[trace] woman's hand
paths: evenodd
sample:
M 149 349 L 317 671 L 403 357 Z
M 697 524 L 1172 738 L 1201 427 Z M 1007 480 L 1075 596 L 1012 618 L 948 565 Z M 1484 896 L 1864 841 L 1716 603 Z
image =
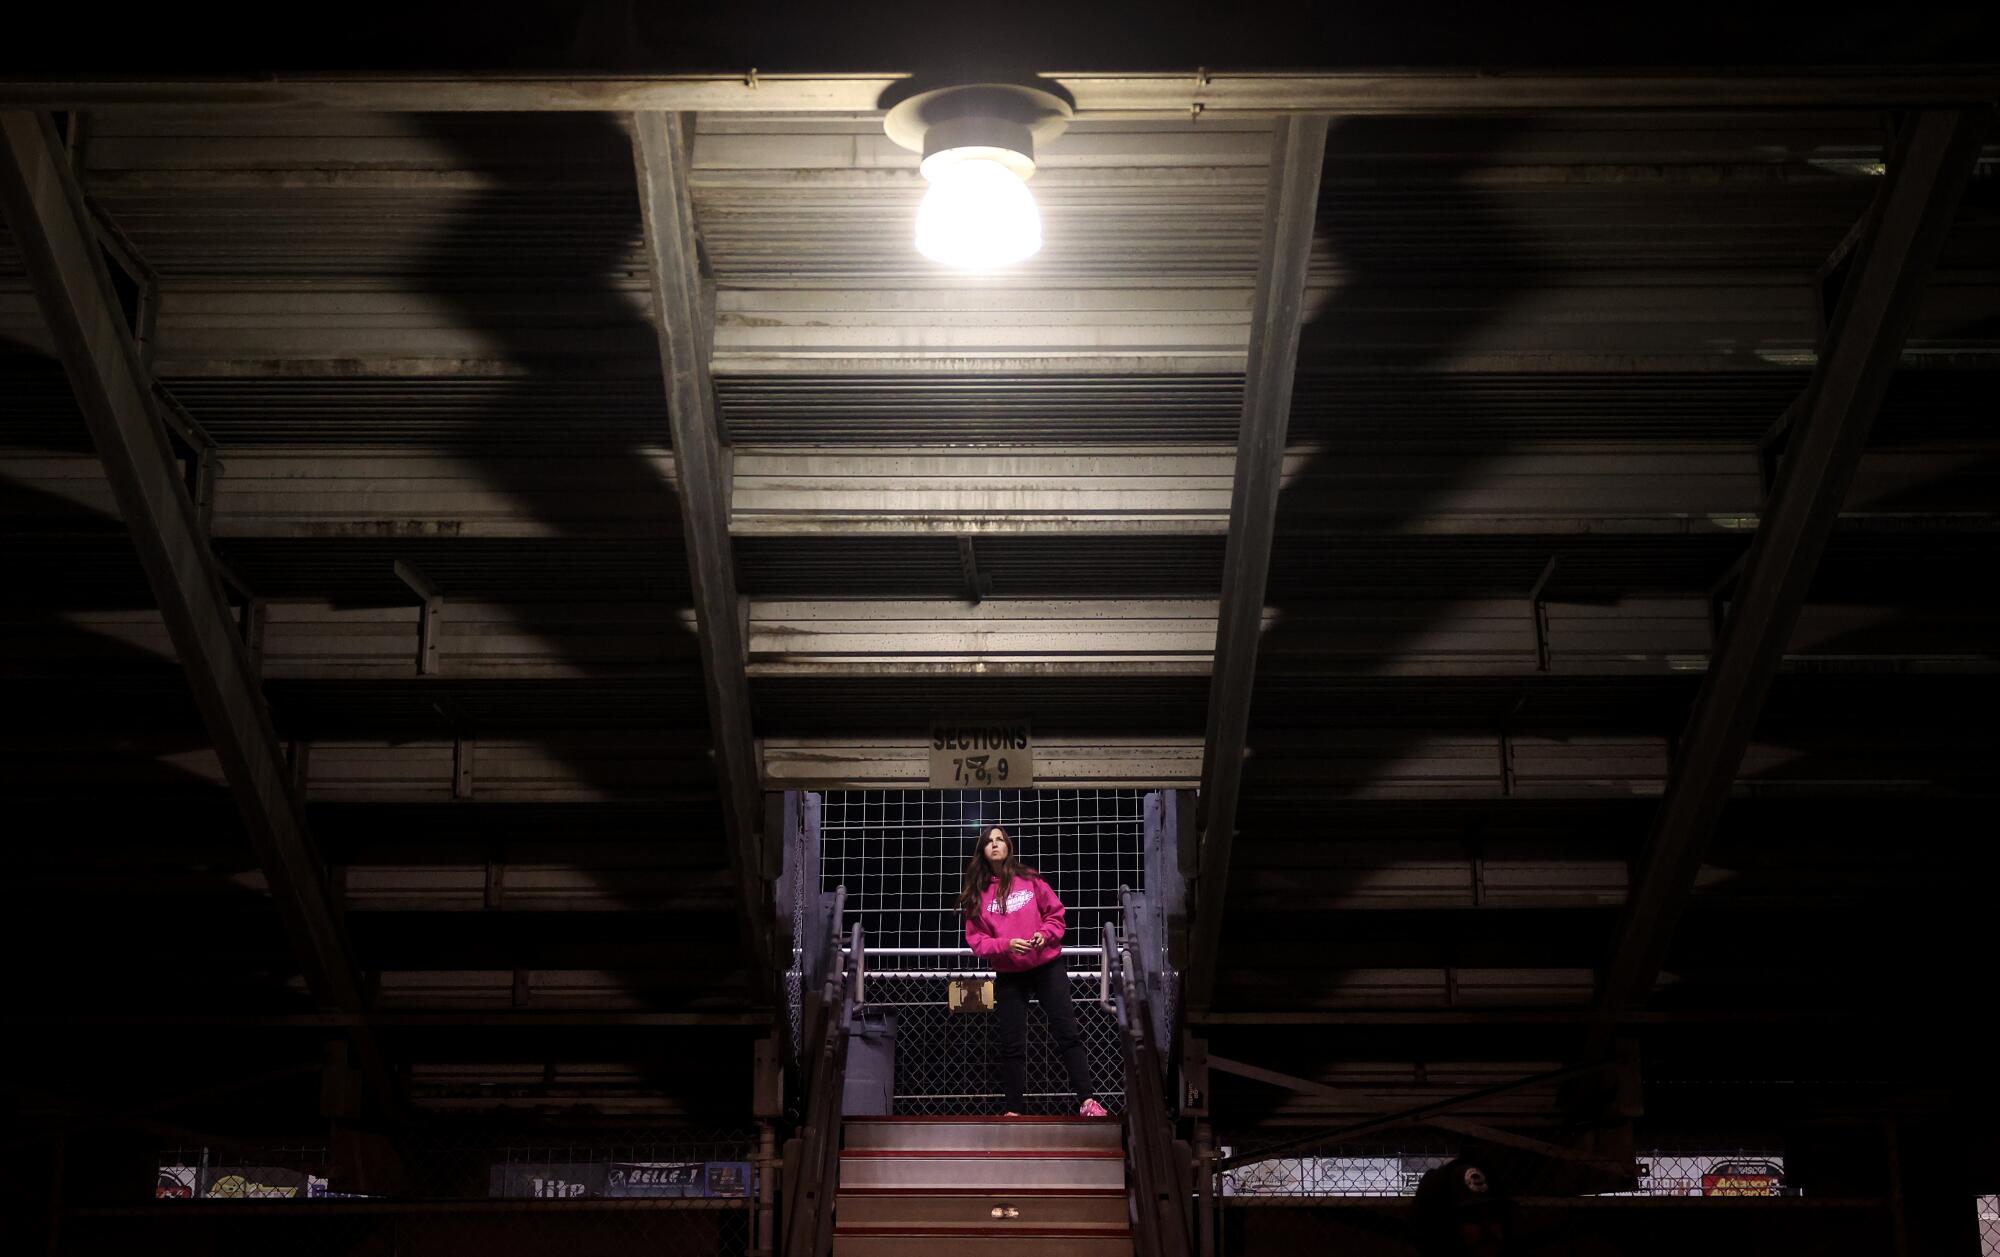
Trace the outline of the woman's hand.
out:
M 1009 940 L 1009 948 L 1016 954 L 1023 954 L 1035 945 L 1030 940 L 1018 938 Z
M 1047 942 L 1045 934 L 1039 931 L 1033 935 L 1029 941 L 1031 945 L 1037 948 L 1046 946 Z

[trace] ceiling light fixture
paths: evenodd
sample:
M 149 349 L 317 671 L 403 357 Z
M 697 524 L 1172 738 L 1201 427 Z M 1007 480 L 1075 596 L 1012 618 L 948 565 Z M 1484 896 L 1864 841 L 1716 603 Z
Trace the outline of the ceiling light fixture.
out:
M 1036 144 L 1060 135 L 1073 113 L 1070 103 L 1055 92 L 1025 85 L 975 84 L 925 91 L 896 103 L 885 117 L 885 130 L 896 143 L 923 154 L 921 169 L 929 185 L 917 214 L 915 242 L 919 253 L 946 266 L 968 270 L 990 270 L 1024 260 L 1039 250 L 1042 240 L 1039 210 L 1025 183 L 1035 172 Z

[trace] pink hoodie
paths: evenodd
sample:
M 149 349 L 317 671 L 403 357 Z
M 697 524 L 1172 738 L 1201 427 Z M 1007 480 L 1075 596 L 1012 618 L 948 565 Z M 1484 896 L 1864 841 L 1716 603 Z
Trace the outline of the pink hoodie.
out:
M 982 895 L 978 913 L 965 921 L 966 942 L 977 957 L 991 963 L 996 971 L 1017 972 L 1034 968 L 1060 957 L 1065 928 L 1065 907 L 1047 883 L 1039 878 L 1018 877 L 1012 882 L 1005 904 L 998 902 L 998 878 L 992 879 Z M 1028 939 L 1038 932 L 1045 936 L 1045 944 L 1017 954 L 1007 945 L 1012 938 Z

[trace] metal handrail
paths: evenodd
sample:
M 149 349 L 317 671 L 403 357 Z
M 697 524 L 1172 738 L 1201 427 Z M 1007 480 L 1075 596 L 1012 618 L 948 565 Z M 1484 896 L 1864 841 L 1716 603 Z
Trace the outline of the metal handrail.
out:
M 1099 1005 L 1108 1011 L 1117 1013 L 1117 1006 L 1112 994 L 1112 956 L 1117 953 L 1119 945 L 1116 923 L 1107 921 L 1103 928 L 1104 945 L 1100 948 L 1099 985 Z
M 1146 1257 L 1161 1257 L 1162 1239 L 1158 1206 L 1157 1161 L 1152 1154 L 1152 1129 L 1158 1117 L 1151 1112 L 1144 1083 L 1145 1064 L 1143 1051 L 1141 986 L 1135 979 L 1129 946 L 1119 957 L 1117 1008 L 1122 1058 L 1126 1075 L 1127 1164 L 1130 1170 L 1138 1253 Z
M 859 923 L 853 927 L 850 962 L 837 963 L 843 956 L 840 927 L 846 892 L 837 887 L 834 902 L 836 910 L 823 942 L 826 978 L 823 986 L 824 1012 L 809 1091 L 796 1182 L 787 1184 L 787 1220 L 784 1250 L 787 1257 L 826 1257 L 831 1248 L 833 1207 L 837 1180 L 844 1073 L 848 1046 L 865 972 L 864 934 Z
M 863 928 L 858 922 L 853 926 L 851 946 L 849 950 L 853 965 L 853 985 L 852 1004 L 857 1007 L 865 1003 L 864 987 L 866 972 L 866 958 L 867 952 L 863 944 Z
M 1175 1153 L 1158 1047 L 1154 1042 L 1146 980 L 1131 931 L 1116 941 L 1120 961 L 1115 1006 L 1126 1073 L 1127 1159 L 1133 1175 L 1139 1252 L 1146 1257 L 1188 1257 L 1192 1247 L 1187 1212 L 1175 1163 Z M 1132 893 L 1121 885 L 1120 898 L 1129 918 L 1133 910 Z
M 957 956 L 974 954 L 970 947 L 878 947 L 867 948 L 870 954 L 881 956 Z M 1083 945 L 1058 948 L 1063 955 L 1094 955 L 1099 953 L 1103 948 Z
M 945 978 L 969 978 L 992 977 L 992 967 L 967 966 L 944 968 L 906 968 L 870 970 L 869 976 L 884 979 Z M 969 960 L 975 955 L 969 948 L 869 947 L 866 954 L 875 958 L 940 957 L 962 957 Z M 1066 946 L 1059 950 L 1064 957 L 1094 957 L 1098 959 L 1100 972 L 1106 965 L 1104 948 L 1095 946 Z M 1071 970 L 1072 977 L 1089 970 Z M 849 950 L 843 946 L 843 955 Z M 1101 988 L 1107 984 L 1101 980 Z
M 823 949 L 819 971 L 825 979 L 831 977 L 835 967 L 833 961 L 838 956 L 841 945 L 841 924 L 844 918 L 847 894 L 843 883 L 835 888 L 827 927 L 821 935 L 820 945 Z

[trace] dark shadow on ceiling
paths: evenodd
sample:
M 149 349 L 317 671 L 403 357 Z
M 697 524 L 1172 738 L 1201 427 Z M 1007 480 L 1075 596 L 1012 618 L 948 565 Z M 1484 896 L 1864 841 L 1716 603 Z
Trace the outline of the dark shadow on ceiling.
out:
M 1594 969 L 1606 956 L 1617 911 L 1568 911 L 1551 918 L 1493 907 L 1419 913 L 1283 911 L 1285 898 L 1319 899 L 1392 878 L 1391 865 L 1410 856 L 1413 830 L 1473 861 L 1504 854 L 1526 837 L 1590 858 L 1635 856 L 1657 804 L 1639 799 L 1596 819 L 1583 805 L 1537 813 L 1528 799 L 1403 804 L 1387 819 L 1369 796 L 1377 781 L 1335 768 L 1341 755 L 1387 766 L 1415 753 L 1418 732 L 1564 737 L 1581 730 L 1679 736 L 1698 677 L 1528 675 L 1452 681 L 1358 676 L 1311 638 L 1315 618 L 1353 613 L 1356 603 L 1449 593 L 1517 599 L 1530 624 L 1529 588 L 1550 557 L 1561 560 L 1546 593 L 1551 602 L 1604 602 L 1635 591 L 1700 592 L 1724 573 L 1748 538 L 1676 544 L 1636 570 L 1609 539 L 1516 536 L 1460 542 L 1411 536 L 1410 522 L 1457 507 L 1501 471 L 1518 425 L 1548 427 L 1486 377 L 1447 369 L 1560 275 L 1564 238 L 1514 221 L 1506 198 L 1470 179 L 1482 153 L 1425 173 L 1424 233 L 1396 232 L 1339 201 L 1334 183 L 1352 153 L 1389 153 L 1422 119 L 1346 119 L 1333 128 L 1316 246 L 1329 255 L 1339 284 L 1303 335 L 1290 438 L 1317 445 L 1282 500 L 1267 604 L 1278 617 L 1264 637 L 1221 960 L 1218 1011 L 1364 1008 L 1367 992 L 1347 989 L 1343 971 L 1373 966 L 1450 974 L 1467 969 Z M 1840 784 L 1871 727 L 1890 744 L 1956 709 L 1978 708 L 1990 687 L 1980 680 L 1862 685 L 1806 672 L 1782 682 L 1760 736 L 1797 751 L 1787 762 L 1745 776 Z M 1554 404 L 1572 384 L 1604 390 L 1576 416 L 1618 458 L 1645 467 L 1643 443 L 1688 433 L 1741 441 L 1775 419 L 1789 392 L 1760 414 L 1727 380 L 1528 378 L 1530 406 Z M 1288 1033 L 1218 1027 L 1213 1050 L 1315 1077 L 1342 1059 L 1501 1059 L 1529 1050 L 1560 1061 L 1575 1052 L 1580 1030 L 1549 1025 L 1502 1035 L 1420 1028 Z M 1882 971 L 1932 958 L 1965 981 L 1970 974 L 1937 944 L 1946 934 L 1907 932 L 1916 898 L 1890 896 L 1891 916 L 1848 924 L 1843 955 L 1873 949 Z M 1888 507 L 1948 499 L 1991 512 L 1991 452 L 1981 450 L 1955 480 L 1876 495 Z M 1881 545 L 1840 538 L 1833 547 L 1827 588 L 1881 585 Z M 1910 789 L 1931 795 L 1975 788 L 1962 756 L 1904 759 Z M 1248 1126 L 1278 1116 L 1284 1093 L 1235 1079 L 1218 1079 L 1217 1101 Z M 1368 637 L 1369 658 L 1406 656 L 1444 626 L 1393 618 Z M 1671 998 L 1728 1005 L 1739 988 L 1703 953 Z M 1901 379 L 1883 417 L 1887 440 L 1924 429 L 1925 384 Z M 1328 510 L 1378 530 L 1382 540 L 1321 540 L 1314 527 Z M 1701 387 L 1715 381 L 1753 427 L 1724 436 Z M 1825 648 L 1869 653 L 1898 632 L 1894 605 L 1885 624 Z M 1963 806 L 1946 798 L 1911 805 L 1918 825 L 1953 824 Z M 1780 1075 L 1797 1061 L 1767 1054 L 1742 1066 Z M 1505 149 L 1511 125 L 1501 120 L 1477 129 L 1496 150 Z M 1391 374 L 1345 366 L 1346 357 L 1376 363 L 1400 358 Z M 1782 950 L 1792 963 L 1811 955 L 1809 935 Z M 1453 1004 L 1451 979 L 1422 1006 Z M 1722 920 L 1753 930 L 1754 917 L 1723 912 Z M 1470 1006 L 1515 1000 L 1473 991 Z M 1958 548 L 1990 556 L 1991 545 L 1968 540 Z M 1968 416 L 1969 392 L 1945 407 Z M 1628 408 L 1646 417 L 1621 433 Z M 1426 303 L 1427 292 L 1473 298 Z M 1731 928 L 1707 913 L 1700 929 Z M 1780 384 L 1767 371 L 1743 384 Z M 1801 927 L 1830 918 L 1802 911 Z
M 462 738 L 528 742 L 554 760 L 570 784 L 560 797 L 612 801 L 505 804 L 473 800 L 418 807 L 308 804 L 321 854 L 333 864 L 502 866 L 597 862 L 594 910 L 511 910 L 506 899 L 476 922 L 450 912 L 354 912 L 346 918 L 363 970 L 483 969 L 528 972 L 529 1011 L 536 1009 L 535 973 L 558 979 L 544 997 L 565 1005 L 564 975 L 597 975 L 596 1003 L 628 1011 L 739 1009 L 747 1004 L 722 827 L 706 753 L 708 723 L 689 623 L 677 501 L 659 455 L 670 443 L 644 270 L 632 267 L 641 235 L 628 139 L 614 118 L 554 114 L 530 119 L 439 119 L 436 131 L 459 169 L 487 177 L 435 234 L 393 257 L 387 279 L 440 301 L 510 369 L 421 439 L 508 500 L 540 538 L 498 543 L 355 536 L 319 545 L 220 541 L 215 548 L 262 596 L 323 599 L 343 608 L 412 605 L 392 570 L 397 559 L 416 563 L 453 598 L 481 600 L 532 632 L 555 604 L 591 600 L 632 613 L 624 633 L 641 645 L 607 656 L 588 634 L 563 638 L 577 653 L 551 662 L 568 679 L 512 681 L 443 676 L 404 683 L 277 680 L 265 686 L 283 740 L 358 738 L 401 744 Z M 77 606 L 153 605 L 117 524 L 25 484 L 3 482 L 0 508 L 37 530 L 34 592 L 23 600 L 41 659 L 30 685 L 41 703 L 115 749 L 125 732 L 164 722 L 189 750 L 207 744 L 168 660 L 96 639 L 61 618 Z M 241 407 L 217 381 L 165 380 L 230 445 L 289 444 L 288 418 L 312 452 L 381 438 L 379 398 L 348 407 L 367 379 L 269 380 Z M 737 1090 L 673 1067 L 675 1032 L 613 1030 L 570 1049 L 592 1060 L 631 1054 L 672 1105 L 694 1113 L 748 1110 Z M 607 169 L 552 213 L 547 173 L 521 161 L 519 125 L 543 142 L 594 155 Z M 43 399 L 0 431 L 0 447 L 88 451 L 75 407 Z M 97 950 L 144 952 L 164 929 L 150 911 L 124 914 L 92 933 Z M 206 890 L 248 907 L 261 898 L 228 876 L 249 869 L 246 849 L 200 861 Z M 113 826 L 130 820 L 130 805 L 100 795 L 62 803 L 75 822 Z M 454 1059 L 516 1059 L 506 1032 L 478 1040 L 442 1035 Z M 197 967 L 227 971 L 231 939 L 227 912 L 198 914 L 221 933 Z M 390 1033 L 391 1051 L 420 1058 L 432 1050 L 418 1031 Z M 537 559 L 550 553 L 615 573 L 614 583 Z M 197 901 L 173 893 L 141 897 L 175 917 Z M 171 291 L 176 259 L 169 241 L 152 259 Z M 281 949 L 263 972 L 281 997 L 287 973 Z M 283 243 L 284 215 L 245 228 Z M 589 485 L 567 480 L 564 460 L 588 458 Z M 426 418 L 424 380 L 404 396 L 416 418 Z M 213 823 L 222 793 L 209 787 L 198 812 Z M 114 864 L 85 855 L 72 868 L 88 877 Z M 51 967 L 52 994 L 81 975 Z M 607 534 L 602 521 L 622 515 L 639 521 Z M 33 347 L 9 346 L 11 364 L 36 356 Z M 558 1103 L 588 1114 L 588 1093 Z M 167 782 L 138 786 L 150 800 Z M 90 558 L 82 581 L 70 560 Z M 85 665 L 59 676 L 63 658 Z

